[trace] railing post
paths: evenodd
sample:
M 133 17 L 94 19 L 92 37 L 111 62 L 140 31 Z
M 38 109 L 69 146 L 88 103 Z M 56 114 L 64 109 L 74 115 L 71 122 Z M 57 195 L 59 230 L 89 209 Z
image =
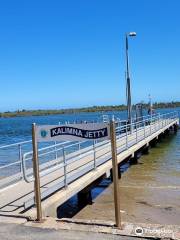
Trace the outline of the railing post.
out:
M 120 195 L 119 190 L 118 175 L 118 171 L 117 154 L 116 136 L 115 128 L 115 124 L 114 121 L 111 120 L 110 125 L 111 144 L 112 158 L 112 165 L 113 177 L 114 191 L 114 195 L 115 213 L 116 227 L 122 229 L 121 222 L 120 204 Z
M 144 121 L 144 140 L 146 137 L 146 132 L 145 123 L 145 119 Z
M 137 125 L 137 121 L 136 123 L 136 144 L 138 141 L 138 132 Z
M 67 167 L 66 154 L 64 146 L 63 146 L 62 150 L 63 152 L 63 156 L 64 170 L 64 182 L 65 188 L 67 188 L 67 184 L 68 186 L 67 181 Z
M 127 123 L 126 126 L 126 149 L 128 149 L 128 132 Z
M 164 116 L 162 114 L 162 129 L 164 126 Z
M 38 153 L 38 149 L 36 135 L 36 127 L 35 123 L 33 124 L 32 125 L 32 136 L 33 154 L 33 165 L 34 181 L 34 185 L 35 201 L 37 213 L 37 221 L 40 222 L 42 221 L 42 214 L 41 197 L 40 183 L 39 168 Z
M 96 140 L 93 140 L 93 146 L 94 160 L 94 170 L 95 170 L 97 166 L 96 165 L 96 147 L 95 143 L 96 145 Z
M 78 142 L 78 146 L 79 156 L 81 155 L 80 149 L 81 151 L 81 142 Z
M 164 126 L 164 116 L 162 114 L 162 129 Z
M 121 136 L 121 121 L 119 121 L 119 127 L 120 131 L 119 133 Z
M 57 147 L 56 146 L 57 142 L 55 141 L 54 140 L 55 150 L 55 157 L 56 161 L 58 158 L 57 151 Z
M 23 178 L 23 174 L 22 169 L 23 171 L 22 160 L 22 148 L 21 144 L 18 144 L 19 155 L 20 167 L 20 172 L 21 178 Z

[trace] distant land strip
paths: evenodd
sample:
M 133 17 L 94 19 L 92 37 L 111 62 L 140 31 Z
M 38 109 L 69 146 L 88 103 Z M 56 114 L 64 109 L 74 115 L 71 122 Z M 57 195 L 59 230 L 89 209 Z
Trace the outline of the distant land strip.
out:
M 76 108 L 49 110 L 28 110 L 24 109 L 15 111 L 12 111 L 0 112 L 0 117 L 10 117 L 29 116 L 37 116 L 50 115 L 65 114 L 69 114 L 93 112 L 99 112 L 118 111 L 122 111 L 127 109 L 126 105 L 122 105 L 124 104 L 120 105 L 102 106 L 96 106 L 80 108 Z M 153 103 L 153 107 L 154 109 L 163 108 L 173 108 L 180 107 L 180 102 L 176 102 L 172 101 L 173 102 L 162 103 L 164 102 L 159 102 Z M 142 103 L 143 107 L 143 109 L 147 109 L 149 108 L 149 104 Z M 133 105 L 133 108 L 135 108 L 135 105 Z

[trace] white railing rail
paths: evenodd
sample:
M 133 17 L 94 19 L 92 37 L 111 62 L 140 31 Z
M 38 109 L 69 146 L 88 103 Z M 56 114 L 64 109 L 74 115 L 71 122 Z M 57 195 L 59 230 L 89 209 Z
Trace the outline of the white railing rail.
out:
M 68 163 L 71 163 L 75 161 L 79 161 L 80 158 L 84 157 L 93 153 L 94 159 L 94 166 L 97 167 L 97 158 L 99 158 L 97 152 L 102 150 L 102 148 L 107 148 L 108 145 L 110 145 L 110 142 L 106 140 L 107 141 L 91 141 L 77 142 L 73 143 L 71 142 L 66 146 L 63 145 L 63 143 L 59 144 L 56 144 L 56 149 L 55 146 L 51 146 L 44 148 L 38 150 L 39 158 L 42 156 L 46 156 L 50 153 L 55 153 L 56 158 L 54 158 L 47 162 L 40 165 L 40 176 L 42 177 L 53 172 L 57 171 L 57 169 L 64 168 L 64 174 L 65 182 L 67 182 L 66 170 Z M 122 138 L 126 137 L 126 144 L 124 144 L 125 149 L 138 142 L 162 128 L 169 124 L 171 122 L 178 117 L 177 112 L 162 114 L 146 117 L 141 121 L 133 122 L 131 126 L 128 124 L 122 125 L 120 120 L 116 122 L 116 130 L 117 142 Z M 23 154 L 23 172 L 25 181 L 29 182 L 33 181 L 32 170 L 28 172 L 26 165 L 26 163 L 29 159 L 32 163 L 32 151 Z M 48 149 L 52 151 L 43 152 Z M 132 132 L 130 131 L 130 127 L 132 127 Z M 110 147 L 108 151 L 110 154 Z M 131 141 L 129 140 L 131 135 Z
M 95 169 L 99 164 L 103 162 L 103 157 L 109 154 L 109 156 L 106 161 L 110 158 L 110 142 L 106 140 L 107 141 L 95 141 L 73 142 L 54 142 L 54 144 L 38 149 L 39 158 L 40 162 L 40 176 L 43 177 L 56 171 L 60 169 L 64 169 L 64 186 L 68 185 L 68 173 L 67 169 L 69 165 L 76 161 L 78 161 L 86 156 L 93 156 L 91 170 Z M 143 116 L 139 122 L 134 118 L 131 126 L 125 121 L 116 120 L 116 129 L 117 141 L 119 141 L 123 138 L 126 138 L 122 149 L 124 150 L 128 148 L 133 144 L 134 144 L 150 135 L 154 132 L 164 127 L 174 120 L 178 118 L 178 112 L 170 112 L 172 113 L 161 114 L 157 114 L 150 116 Z M 0 150 L 7 150 L 12 147 L 17 150 L 17 159 L 9 163 L 3 164 L 1 162 L 0 169 L 0 173 L 4 172 L 4 176 L 1 174 L 0 184 L 0 188 L 9 185 L 15 181 L 24 180 L 27 182 L 31 182 L 35 179 L 33 178 L 32 161 L 32 151 L 28 151 L 23 149 L 27 144 L 31 144 L 31 140 L 8 145 L 0 146 Z M 102 149 L 106 153 L 101 156 Z M 18 170 L 14 174 L 14 169 Z M 132 132 L 129 130 L 132 129 Z

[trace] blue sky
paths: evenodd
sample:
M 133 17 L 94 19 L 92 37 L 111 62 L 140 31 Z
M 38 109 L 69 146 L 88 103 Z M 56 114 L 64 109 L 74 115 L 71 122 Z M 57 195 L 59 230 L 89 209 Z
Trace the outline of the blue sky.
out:
M 23 109 L 41 109 L 79 107 L 97 105 L 125 104 L 125 32 L 136 31 L 137 37 L 129 40 L 130 62 L 132 86 L 132 94 L 133 104 L 142 101 L 148 102 L 148 96 L 150 92 L 154 101 L 165 101 L 180 100 L 180 83 L 179 79 L 180 73 L 180 16 L 179 12 L 180 6 L 180 0 L 75 0 L 64 1 L 60 0 L 42 0 L 21 1 L 21 0 L 1 1 L 0 14 L 0 79 L 1 83 L 0 106 L 0 111 Z

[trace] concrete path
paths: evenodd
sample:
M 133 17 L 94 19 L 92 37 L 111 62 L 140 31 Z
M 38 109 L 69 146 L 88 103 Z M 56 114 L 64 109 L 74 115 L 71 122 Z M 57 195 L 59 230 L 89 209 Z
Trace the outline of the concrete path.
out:
M 35 227 L 25 226 L 21 224 L 5 223 L 0 223 L 0 239 L 3 240 L 43 240 L 47 239 L 52 240 L 90 240 L 94 239 L 103 240 L 137 240 L 140 238 L 125 236 L 120 236 L 116 235 L 99 233 L 88 232 L 79 232 L 70 230 L 65 230 L 45 229 L 37 228 Z
M 168 239 L 179 240 L 180 234 L 180 226 L 174 225 L 170 225 L 146 224 L 140 223 L 136 224 L 125 222 L 122 223 L 122 229 L 114 228 L 114 222 L 110 221 L 84 220 L 76 220 L 65 218 L 60 220 L 53 218 L 45 218 L 43 222 L 39 223 L 32 221 L 27 221 L 27 219 L 19 217 L 4 217 L 0 216 L 0 240 L 47 240 L 45 239 L 54 240 L 90 240 L 94 239 L 105 240 L 138 240 L 139 238 L 144 239 Z

